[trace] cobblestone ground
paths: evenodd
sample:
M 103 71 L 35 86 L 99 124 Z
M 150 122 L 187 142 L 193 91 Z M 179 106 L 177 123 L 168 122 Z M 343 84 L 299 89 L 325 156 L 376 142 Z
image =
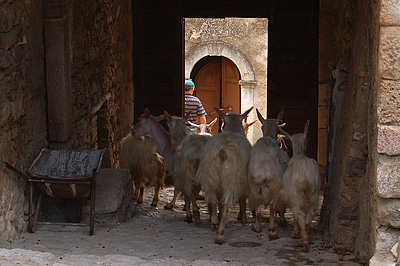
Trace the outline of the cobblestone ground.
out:
M 293 222 L 290 213 L 286 213 L 289 224 L 287 228 L 277 227 L 280 239 L 268 241 L 267 210 L 263 211 L 262 233 L 256 233 L 251 230 L 251 224 L 254 220 L 248 211 L 249 223 L 244 226 L 236 220 L 238 209 L 230 210 L 228 222 L 225 232 L 225 241 L 223 245 L 214 244 L 215 230 L 210 227 L 206 205 L 201 200 L 201 224 L 184 223 L 183 200 L 178 200 L 176 210 L 164 210 L 164 206 L 173 196 L 173 188 L 164 188 L 160 195 L 160 202 L 157 208 L 150 206 L 153 189 L 147 189 L 145 203 L 136 207 L 136 215 L 130 221 L 116 225 L 104 224 L 96 224 L 94 237 L 88 235 L 88 227 L 49 225 L 41 225 L 35 233 L 31 234 L 27 233 L 11 243 L 0 241 L 0 265 L 51 265 L 56 266 L 71 265 L 106 265 L 110 266 L 135 265 L 292 265 L 336 265 L 351 266 L 362 265 L 355 261 L 354 256 L 334 253 L 331 249 L 325 246 L 320 235 L 313 229 L 310 236 L 311 244 L 311 252 L 305 253 L 297 244 L 297 240 L 290 237 Z

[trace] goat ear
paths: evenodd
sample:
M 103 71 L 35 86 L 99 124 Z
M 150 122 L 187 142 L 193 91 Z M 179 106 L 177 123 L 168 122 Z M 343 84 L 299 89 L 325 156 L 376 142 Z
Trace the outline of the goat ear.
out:
M 256 107 L 257 116 L 261 123 L 263 124 L 265 120 L 257 108 Z
M 184 120 L 182 121 L 186 123 L 187 122 L 189 118 L 191 113 L 193 112 L 191 111 L 189 111 L 184 117 L 182 120 Z
M 170 114 L 165 110 L 164 112 L 164 116 L 167 121 L 170 122 L 171 122 L 171 118 L 172 119 Z
M 278 130 L 285 136 L 289 139 L 291 140 L 291 135 L 287 132 L 284 130 L 283 129 L 281 126 L 278 126 Z
M 258 120 L 254 120 L 253 122 L 248 123 L 248 127 L 249 127 L 256 123 Z
M 304 131 L 304 135 L 307 137 L 309 129 L 310 120 L 308 119 L 305 125 Z
M 278 115 L 276 120 L 277 122 L 277 124 L 279 124 L 283 117 L 284 112 L 284 108 L 282 106 L 281 110 Z
M 216 122 L 218 118 L 214 118 L 207 126 L 208 129 L 210 129 Z
M 253 108 L 252 106 L 251 108 L 250 108 L 242 114 L 240 115 L 241 121 L 243 121 L 245 117 L 246 118 L 247 117 L 249 113 Z
M 148 118 L 150 116 L 150 112 L 148 108 L 146 107 L 144 110 L 144 114 L 145 118 Z
M 225 115 L 222 111 L 215 107 L 213 107 L 217 114 L 223 118 L 225 121 L 226 117 L 226 113 Z

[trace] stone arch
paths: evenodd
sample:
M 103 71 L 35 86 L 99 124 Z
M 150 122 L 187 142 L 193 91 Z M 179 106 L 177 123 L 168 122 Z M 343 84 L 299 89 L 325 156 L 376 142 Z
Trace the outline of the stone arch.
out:
M 204 57 L 209 56 L 223 56 L 231 60 L 237 67 L 239 71 L 241 80 L 239 80 L 241 95 L 241 113 L 254 106 L 254 90 L 257 84 L 257 83 L 252 65 L 246 56 L 237 47 L 221 41 L 212 41 L 210 42 L 205 42 L 198 45 L 185 54 L 185 79 L 190 79 L 191 72 L 198 61 Z M 247 135 L 248 139 L 252 140 L 254 133 L 251 126 Z M 255 115 L 253 111 L 253 115 L 249 115 L 250 119 L 255 119 Z
M 235 63 L 239 70 L 241 77 L 241 82 L 247 81 L 248 82 L 255 82 L 255 77 L 253 68 L 250 62 L 244 54 L 239 50 L 235 47 L 231 45 L 221 41 L 215 41 L 211 42 L 206 42 L 199 45 L 190 50 L 185 56 L 185 79 L 190 79 L 190 74 L 195 64 L 202 58 L 206 56 L 223 56 L 229 59 Z

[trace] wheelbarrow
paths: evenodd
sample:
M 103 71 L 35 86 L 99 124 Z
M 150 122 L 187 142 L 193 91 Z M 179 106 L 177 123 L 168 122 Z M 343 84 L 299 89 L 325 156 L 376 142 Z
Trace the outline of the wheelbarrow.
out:
M 29 211 L 28 228 L 30 233 L 34 233 L 36 229 L 36 224 L 51 224 L 74 225 L 86 225 L 88 224 L 75 223 L 37 222 L 42 200 L 42 192 L 53 198 L 70 199 L 77 199 L 90 197 L 90 236 L 94 235 L 95 197 L 96 174 L 97 176 L 105 149 L 93 150 L 52 150 L 44 148 L 28 168 L 27 175 L 7 163 L 6 167 L 10 169 L 19 175 L 27 179 L 29 186 Z M 33 194 L 34 184 L 40 191 L 36 205 L 33 201 Z

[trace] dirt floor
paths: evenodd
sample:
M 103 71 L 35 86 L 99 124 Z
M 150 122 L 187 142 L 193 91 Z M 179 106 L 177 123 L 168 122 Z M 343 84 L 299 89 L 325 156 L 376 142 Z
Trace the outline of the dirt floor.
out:
M 290 237 L 293 222 L 290 212 L 285 215 L 289 223 L 288 227 L 277 227 L 279 239 L 268 241 L 267 210 L 263 210 L 262 233 L 256 233 L 251 230 L 251 223 L 255 220 L 248 211 L 248 224 L 242 225 L 236 218 L 239 209 L 230 210 L 227 227 L 225 231 L 225 241 L 223 245 L 214 244 L 215 230 L 210 227 L 206 204 L 201 200 L 201 220 L 200 224 L 184 222 L 183 199 L 177 200 L 177 207 L 173 210 L 165 210 L 164 207 L 172 198 L 174 188 L 170 187 L 161 191 L 158 208 L 150 206 L 153 193 L 153 189 L 146 190 L 145 203 L 137 206 L 135 217 L 125 223 L 117 224 L 96 224 L 95 236 L 89 236 L 89 226 L 77 226 L 41 225 L 35 233 L 31 234 L 27 233 L 11 243 L 0 241 L 0 265 L 52 265 L 56 266 L 69 265 L 133 265 L 336 265 L 353 266 L 360 265 L 351 254 L 337 254 L 323 243 L 322 238 L 315 229 L 318 218 L 314 222 L 310 238 L 311 242 L 311 251 L 307 253 L 297 246 L 297 240 Z

